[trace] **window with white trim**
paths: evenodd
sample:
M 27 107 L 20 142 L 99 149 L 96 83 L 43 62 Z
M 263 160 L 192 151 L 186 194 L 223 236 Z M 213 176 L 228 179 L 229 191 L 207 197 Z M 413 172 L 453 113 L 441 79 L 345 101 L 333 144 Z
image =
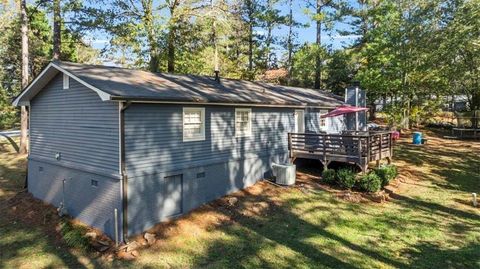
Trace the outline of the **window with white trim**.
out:
M 63 73 L 63 88 L 64 90 L 69 89 L 69 76 L 67 74 Z
M 196 141 L 205 140 L 205 108 L 191 107 L 183 107 L 183 141 Z
M 295 110 L 294 113 L 294 122 L 295 120 L 294 131 L 296 133 L 304 133 L 305 131 L 305 115 L 304 110 Z
M 252 123 L 251 125 L 252 120 L 252 116 L 251 109 L 247 108 L 236 108 L 235 111 L 235 133 L 236 137 L 241 137 L 250 136 L 252 132 Z
M 324 115 L 328 113 L 328 111 L 327 110 L 324 110 L 320 111 L 320 113 L 319 126 L 321 130 L 325 130 L 327 127 L 327 118 L 323 118 L 322 115 Z

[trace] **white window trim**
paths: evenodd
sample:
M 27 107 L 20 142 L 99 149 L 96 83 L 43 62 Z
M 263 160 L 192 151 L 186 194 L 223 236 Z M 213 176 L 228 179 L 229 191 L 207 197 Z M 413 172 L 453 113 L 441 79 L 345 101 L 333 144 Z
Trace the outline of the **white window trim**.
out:
M 295 115 L 299 115 L 297 117 L 301 115 L 302 126 L 298 126 L 297 118 L 294 118 L 295 122 L 294 131 L 298 133 L 304 133 L 305 131 L 305 110 L 297 109 L 294 111 Z M 298 128 L 301 127 L 303 128 Z
M 69 76 L 67 74 L 63 73 L 63 90 L 68 90 L 69 88 Z
M 322 131 L 327 131 L 328 129 L 329 122 L 329 118 L 322 118 L 321 116 L 329 113 L 329 111 L 327 110 L 321 110 L 320 112 L 319 125 L 319 129 Z M 324 126 L 320 125 L 320 124 L 323 119 L 325 123 L 325 125 Z
M 183 107 L 182 116 L 182 124 L 183 142 L 200 141 L 206 140 L 205 139 L 205 108 L 201 107 Z M 201 115 L 201 134 L 197 136 L 191 137 L 186 137 L 185 134 L 184 123 L 185 125 L 185 113 L 188 112 L 197 112 L 200 111 Z
M 238 137 L 248 137 L 252 135 L 252 112 L 251 108 L 235 108 L 235 114 L 234 118 L 235 122 L 234 121 L 235 127 L 235 136 Z M 244 132 L 239 132 L 241 131 L 237 130 L 237 112 L 248 112 L 249 117 L 248 118 L 248 130 Z

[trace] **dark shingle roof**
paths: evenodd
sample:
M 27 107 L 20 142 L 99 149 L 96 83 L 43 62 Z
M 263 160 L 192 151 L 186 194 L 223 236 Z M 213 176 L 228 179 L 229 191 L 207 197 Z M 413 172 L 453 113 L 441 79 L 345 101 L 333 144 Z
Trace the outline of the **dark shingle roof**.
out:
M 95 87 L 111 95 L 113 100 L 141 100 L 187 102 L 268 104 L 273 105 L 306 105 L 332 107 L 343 104 L 343 98 L 322 90 L 283 86 L 266 83 L 222 78 L 219 84 L 213 77 L 190 75 L 179 75 L 163 73 L 156 73 L 116 67 L 80 64 L 65 62 L 55 62 L 55 64 Z
M 179 75 L 164 73 L 155 73 L 138 70 L 107 66 L 82 64 L 57 61 L 50 64 L 17 98 L 13 103 L 17 105 L 22 102 L 28 102 L 57 72 L 62 71 L 69 73 L 97 92 L 103 100 L 157 101 L 168 102 L 242 104 L 284 106 L 298 106 L 335 107 L 343 104 L 343 98 L 322 90 L 283 86 L 266 83 L 232 79 L 221 78 L 219 83 L 209 76 Z

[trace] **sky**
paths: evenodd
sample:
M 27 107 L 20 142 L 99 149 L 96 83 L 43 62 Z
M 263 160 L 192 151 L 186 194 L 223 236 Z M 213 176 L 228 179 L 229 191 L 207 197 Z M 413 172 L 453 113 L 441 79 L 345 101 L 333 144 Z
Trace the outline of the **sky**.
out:
M 294 0 L 293 5 L 294 15 L 294 20 L 302 24 L 308 24 L 309 26 L 295 29 L 297 36 L 297 41 L 299 44 L 308 43 L 315 43 L 316 29 L 315 24 L 311 19 L 310 15 L 306 14 L 306 2 L 315 0 Z M 353 43 L 358 36 L 340 36 L 337 32 L 337 30 L 344 30 L 350 27 L 347 23 L 336 23 L 332 32 L 323 31 L 322 38 L 322 44 L 329 46 L 333 49 L 339 49 Z M 95 33 L 85 39 L 96 49 L 103 49 L 108 43 L 108 36 L 101 33 Z M 277 6 L 283 15 L 287 15 L 289 11 L 288 8 L 287 1 L 283 0 L 280 0 Z M 274 30 L 274 35 L 284 37 L 288 34 L 288 27 L 284 26 Z M 279 46 L 276 51 L 278 59 L 285 52 Z M 348 0 L 350 5 L 355 6 L 357 2 L 356 0 Z M 261 28 L 256 31 L 261 33 Z
M 295 20 L 303 24 L 309 24 L 309 27 L 296 29 L 298 35 L 298 39 L 299 43 L 314 43 L 316 38 L 316 26 L 314 22 L 312 22 L 311 17 L 307 14 L 305 14 L 306 4 L 305 6 L 306 1 L 313 1 L 311 0 L 294 0 L 293 8 L 294 12 L 293 16 Z M 332 35 L 330 35 L 324 31 L 324 33 L 321 37 L 325 45 L 332 45 L 333 49 L 338 49 L 345 45 L 349 45 L 355 40 L 356 36 L 340 36 L 335 30 L 344 30 L 350 27 L 347 23 L 336 23 L 333 32 L 329 33 Z M 284 14 L 288 14 L 288 5 L 280 5 L 279 7 L 283 15 Z M 275 33 L 282 35 L 286 35 L 287 28 L 283 28 L 279 29 Z M 349 5 L 356 6 L 356 0 L 348 0 Z

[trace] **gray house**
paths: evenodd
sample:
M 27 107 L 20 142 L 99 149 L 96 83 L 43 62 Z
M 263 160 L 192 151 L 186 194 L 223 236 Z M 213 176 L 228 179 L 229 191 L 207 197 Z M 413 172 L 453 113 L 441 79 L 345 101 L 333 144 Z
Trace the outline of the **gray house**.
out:
M 56 206 L 63 206 L 70 215 L 89 225 L 100 229 L 113 238 L 117 236 L 121 239 L 141 232 L 159 222 L 185 213 L 207 202 L 250 185 L 269 174 L 272 162 L 286 162 L 288 158 L 287 132 L 338 132 L 345 128 L 345 120 L 341 117 L 325 120 L 319 116 L 344 103 L 344 98 L 322 91 L 238 80 L 197 76 L 162 74 L 112 67 L 77 64 L 64 62 L 51 62 L 15 100 L 14 105 L 28 105 L 30 113 L 30 147 L 28 161 L 28 191 L 38 198 Z

